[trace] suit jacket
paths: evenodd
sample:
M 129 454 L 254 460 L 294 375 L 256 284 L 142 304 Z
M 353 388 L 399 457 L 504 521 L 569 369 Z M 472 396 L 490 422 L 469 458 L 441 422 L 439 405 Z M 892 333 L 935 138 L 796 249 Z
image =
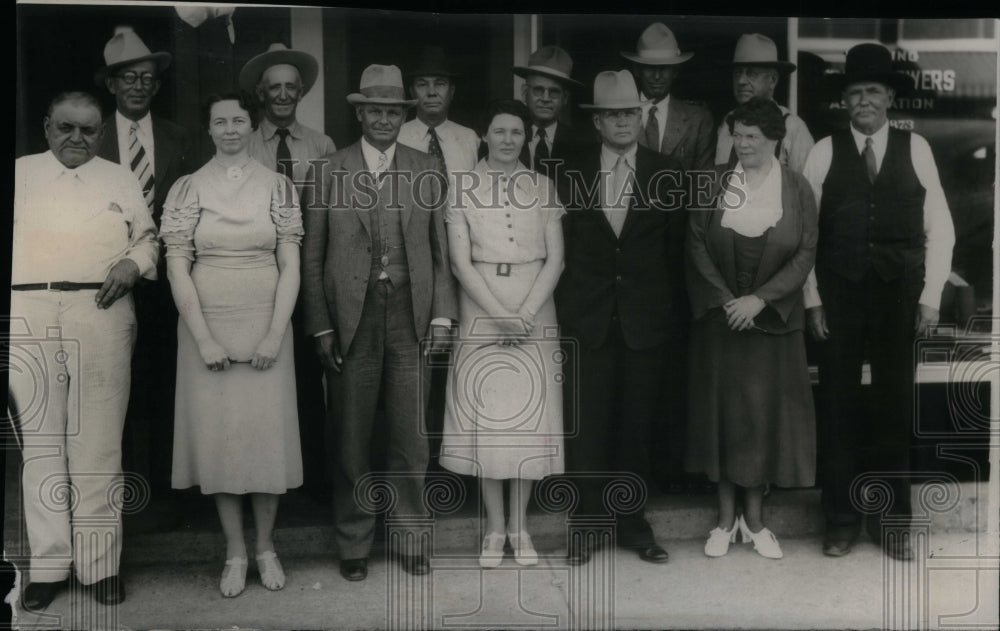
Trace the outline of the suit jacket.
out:
M 182 127 L 159 117 L 152 116 L 154 151 L 154 207 L 151 215 L 158 229 L 164 202 L 168 192 L 178 178 L 189 173 L 188 155 L 190 150 L 190 140 L 187 131 Z M 102 142 L 97 155 L 110 161 L 128 166 L 127 157 L 123 160 L 119 154 L 116 116 L 113 114 L 104 120 L 105 127 Z
M 702 106 L 671 97 L 668 106 L 666 128 L 661 141 L 659 152 L 676 160 L 683 170 L 712 170 L 714 165 L 716 142 L 716 132 L 711 113 Z
M 587 348 L 598 348 L 604 343 L 616 312 L 626 344 L 636 350 L 649 349 L 666 342 L 686 321 L 689 309 L 684 295 L 683 244 L 686 220 L 683 206 L 683 182 L 678 163 L 641 146 L 637 147 L 635 173 L 637 194 L 630 205 L 620 236 L 616 236 L 601 206 L 596 183 L 600 169 L 600 148 L 597 144 L 582 151 L 579 160 L 566 165 L 573 173 L 561 179 L 560 194 L 568 210 L 564 219 L 565 269 L 555 294 L 558 315 L 567 335 L 576 337 Z
M 751 291 L 769 305 L 762 314 L 772 311 L 778 317 L 757 316 L 758 324 L 771 333 L 785 333 L 803 328 L 804 314 L 801 288 L 814 264 L 818 231 L 815 198 L 806 178 L 782 165 L 782 218 L 766 234 L 765 245 Z M 687 285 L 694 319 L 702 318 L 734 297 L 737 289 L 734 247 L 734 232 L 720 225 L 724 211 L 715 205 L 711 210 L 691 211 L 686 245 L 686 262 Z M 721 193 L 722 175 L 727 170 L 724 164 L 716 167 L 716 194 Z
M 557 127 L 555 137 L 550 140 L 550 160 L 562 160 L 564 165 L 568 162 L 575 161 L 580 150 L 592 144 L 592 139 L 588 139 L 575 128 L 565 123 L 560 122 Z M 520 156 L 521 162 L 530 169 L 534 169 L 530 159 L 530 150 L 528 144 L 530 138 L 526 137 Z M 552 179 L 556 179 L 558 174 L 551 167 L 542 174 Z M 488 149 L 486 143 L 482 143 L 481 158 L 485 156 Z
M 343 353 L 347 353 L 358 327 L 371 273 L 371 210 L 364 209 L 375 190 L 360 183 L 355 175 L 368 171 L 359 142 L 327 156 L 321 176 L 321 195 L 314 197 L 312 186 L 303 189 L 304 227 L 306 233 L 303 246 L 302 283 L 306 333 L 310 335 L 329 329 L 337 331 Z M 411 285 L 415 333 L 419 339 L 426 336 L 432 319 L 440 317 L 457 320 L 456 289 L 449 262 L 447 238 L 443 217 L 445 202 L 441 177 L 412 178 L 415 174 L 437 173 L 433 158 L 397 142 L 392 170 L 398 173 L 382 185 L 384 194 L 395 185 L 394 200 L 399 204 Z

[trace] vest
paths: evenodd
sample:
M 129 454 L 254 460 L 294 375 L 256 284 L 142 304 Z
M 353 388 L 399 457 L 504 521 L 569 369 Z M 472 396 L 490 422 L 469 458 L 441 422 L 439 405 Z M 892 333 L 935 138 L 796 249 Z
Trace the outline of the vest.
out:
M 858 151 L 850 129 L 835 132 L 831 137 L 833 151 L 830 169 L 823 184 L 819 220 L 819 237 L 817 249 L 817 267 L 839 274 L 853 282 L 859 282 L 871 268 L 885 282 L 913 273 L 918 279 L 923 277 L 925 234 L 923 220 L 925 192 L 912 166 L 910 132 L 890 128 L 883 162 L 874 183 L 869 182 L 864 159 Z
M 370 219 L 372 246 L 372 256 L 369 283 L 376 283 L 384 270 L 396 288 L 402 287 L 409 283 L 409 272 L 402 226 L 402 211 L 398 208 L 390 210 L 386 208 L 385 199 L 391 199 L 391 182 L 383 178 Z

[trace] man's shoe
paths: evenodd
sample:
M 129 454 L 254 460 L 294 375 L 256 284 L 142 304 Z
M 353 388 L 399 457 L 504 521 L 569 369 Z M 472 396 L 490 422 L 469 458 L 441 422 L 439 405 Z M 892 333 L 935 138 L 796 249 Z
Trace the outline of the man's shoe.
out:
M 832 557 L 841 557 L 849 554 L 852 548 L 852 543 L 850 540 L 842 539 L 826 539 L 823 544 L 823 554 Z
M 62 591 L 68 587 L 68 579 L 54 582 L 30 582 L 24 589 L 21 600 L 21 606 L 27 610 L 40 611 L 45 609 L 56 597 Z
M 125 600 L 125 591 L 123 583 L 117 575 L 113 575 L 105 578 L 90 586 L 90 588 L 96 601 L 104 605 L 113 606 L 119 604 Z
M 427 575 L 430 571 L 430 565 L 427 557 L 423 554 L 409 555 L 396 552 L 392 555 L 403 569 L 411 575 Z
M 891 539 L 883 545 L 883 551 L 889 557 L 899 561 L 910 561 L 914 559 L 914 554 L 909 542 L 909 536 Z
M 668 552 L 658 545 L 655 544 L 651 546 L 637 549 L 638 555 L 641 560 L 652 563 L 666 563 L 669 558 Z
M 367 558 L 359 558 L 357 559 L 341 559 L 339 566 L 339 570 L 342 577 L 349 581 L 361 581 L 367 579 Z

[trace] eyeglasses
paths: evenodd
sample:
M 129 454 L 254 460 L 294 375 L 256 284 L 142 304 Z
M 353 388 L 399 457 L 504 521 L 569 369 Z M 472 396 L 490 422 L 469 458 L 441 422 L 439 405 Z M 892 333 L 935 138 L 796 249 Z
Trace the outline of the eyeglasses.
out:
M 638 107 L 633 109 L 615 110 L 604 110 L 600 112 L 601 119 L 610 120 L 614 119 L 621 120 L 631 120 L 636 118 L 640 115 L 641 111 Z
M 534 97 L 539 99 L 546 98 L 553 100 L 559 99 L 563 96 L 564 92 L 561 88 L 557 87 L 530 86 L 531 93 Z
M 128 71 L 118 75 L 118 78 L 122 80 L 125 84 L 130 86 L 135 84 L 137 80 L 141 80 L 141 84 L 145 87 L 151 87 L 156 80 L 156 76 L 151 73 L 147 72 L 140 74 L 132 71 Z

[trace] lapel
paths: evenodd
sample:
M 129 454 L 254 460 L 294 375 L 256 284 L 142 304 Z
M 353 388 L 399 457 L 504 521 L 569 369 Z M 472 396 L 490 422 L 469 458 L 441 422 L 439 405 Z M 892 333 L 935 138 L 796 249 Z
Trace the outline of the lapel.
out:
M 724 211 L 718 207 L 723 188 L 722 175 L 726 170 L 718 164 L 716 170 L 716 193 L 707 234 L 714 234 L 711 243 L 715 261 L 720 261 L 719 267 L 727 285 L 731 290 L 736 291 L 736 280 L 734 242 L 734 231 L 721 227 L 721 221 Z
M 660 153 L 667 155 L 672 155 L 683 136 L 685 131 L 687 118 L 685 112 L 677 105 L 676 96 L 672 95 L 668 106 L 666 130 L 662 140 Z
M 100 156 L 112 162 L 120 163 L 120 159 L 118 143 L 116 116 L 113 114 L 105 120 L 101 147 Z
M 613 241 L 617 242 L 619 238 L 614 232 L 603 208 L 604 184 L 603 174 L 601 172 L 601 156 L 602 146 L 598 145 L 597 149 L 590 157 L 587 171 L 592 175 L 590 181 L 598 181 L 598 185 L 597 189 L 598 197 L 591 210 L 599 216 L 596 219 L 597 223 L 602 227 L 602 231 Z M 624 235 L 624 225 L 622 232 Z
M 639 146 L 636 153 L 633 186 L 633 194 L 629 202 L 629 206 L 619 239 L 624 240 L 627 234 L 636 222 L 639 213 L 651 211 L 650 203 L 645 188 L 652 177 L 652 166 L 649 160 L 643 155 L 643 148 Z M 634 210 L 637 204 L 646 210 Z
M 346 175 L 344 184 L 345 188 L 345 200 L 351 200 L 359 199 L 358 192 L 354 185 L 356 175 L 368 170 L 365 163 L 359 140 L 347 150 L 343 164 Z M 370 220 L 371 210 L 358 208 L 357 204 L 353 203 L 351 205 L 353 211 L 356 215 L 370 238 L 371 234 Z M 366 191 L 366 196 L 372 192 Z
M 152 117 L 152 124 L 154 147 L 154 183 L 158 186 L 162 186 L 161 183 L 165 181 L 165 172 L 168 165 L 168 161 L 174 156 L 174 148 L 172 140 L 169 136 L 167 131 L 156 117 Z
M 791 211 L 793 204 L 791 197 L 793 193 L 790 184 L 789 171 L 781 166 L 781 201 L 783 213 L 777 224 L 766 233 L 765 244 L 758 267 L 757 277 L 754 284 L 759 285 L 759 279 L 768 280 L 780 266 L 783 252 L 779 251 L 779 244 L 785 243 L 786 239 L 774 236 L 780 231 L 781 235 L 796 228 L 797 218 Z
M 411 180 L 412 174 L 417 172 L 411 160 L 406 147 L 402 146 L 397 141 L 394 159 L 394 164 L 389 167 L 397 173 L 392 182 L 388 182 L 382 190 L 390 193 L 390 203 L 401 205 L 401 228 L 405 235 L 412 212 L 412 206 L 410 202 L 413 198 L 411 188 L 412 184 Z

